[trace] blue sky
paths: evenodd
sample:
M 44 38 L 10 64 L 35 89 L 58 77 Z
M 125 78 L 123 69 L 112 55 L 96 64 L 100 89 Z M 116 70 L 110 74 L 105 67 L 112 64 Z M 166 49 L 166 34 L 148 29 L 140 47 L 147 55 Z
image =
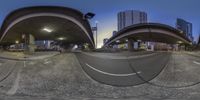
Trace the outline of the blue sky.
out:
M 200 32 L 200 12 L 199 14 L 200 6 L 200 1 L 198 0 L 0 0 L 0 24 L 1 26 L 2 22 L 8 13 L 18 8 L 30 6 L 45 5 L 64 6 L 74 8 L 79 10 L 83 12 L 84 13 L 91 12 L 96 13 L 96 14 L 95 18 L 90 21 L 92 27 L 97 19 L 98 23 L 99 21 L 98 26 L 99 29 L 98 34 L 98 39 L 99 47 L 103 42 L 103 38 L 106 38 L 111 36 L 113 30 L 117 30 L 117 14 L 119 11 L 130 10 L 138 10 L 145 11 L 148 15 L 148 21 L 151 22 L 157 22 L 170 25 L 175 27 L 176 18 L 182 18 L 192 23 L 193 25 L 193 34 L 196 40 Z

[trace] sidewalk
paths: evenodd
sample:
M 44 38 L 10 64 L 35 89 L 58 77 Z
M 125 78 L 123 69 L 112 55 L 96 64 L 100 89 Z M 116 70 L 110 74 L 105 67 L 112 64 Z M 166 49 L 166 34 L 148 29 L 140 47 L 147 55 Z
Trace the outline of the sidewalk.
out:
M 183 52 L 186 54 L 191 55 L 196 57 L 200 57 L 200 51 L 195 51 L 197 52 Z
M 4 51 L 0 53 L 0 57 L 1 59 L 16 60 L 36 60 L 48 58 L 56 55 L 61 54 L 58 52 L 48 52 L 50 51 L 46 52 L 36 52 L 32 55 L 28 55 L 23 53 L 24 52 L 12 52 Z

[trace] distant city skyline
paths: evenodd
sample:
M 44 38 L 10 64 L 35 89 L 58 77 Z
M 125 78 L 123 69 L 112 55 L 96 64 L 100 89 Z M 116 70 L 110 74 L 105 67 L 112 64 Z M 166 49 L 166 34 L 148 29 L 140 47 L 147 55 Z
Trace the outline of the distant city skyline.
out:
M 0 25 L 1 25 L 4 19 L 10 12 L 19 8 L 31 6 L 38 6 L 45 5 L 70 7 L 71 8 L 77 9 L 84 13 L 91 12 L 95 13 L 96 15 L 91 21 L 90 19 L 91 26 L 95 26 L 95 21 L 98 21 L 98 47 L 101 47 L 104 38 L 108 38 L 112 36 L 112 32 L 117 29 L 117 13 L 121 11 L 130 10 L 138 10 L 146 12 L 148 15 L 148 21 L 150 22 L 161 23 L 169 25 L 175 27 L 176 20 L 177 18 L 181 18 L 190 22 L 193 24 L 193 30 L 194 40 L 196 40 L 196 42 L 200 32 L 200 13 L 198 13 L 200 8 L 199 3 L 200 5 L 200 0 L 189 0 L 191 1 L 185 0 L 148 0 L 150 1 L 142 0 L 117 0 L 119 1 L 113 0 L 72 0 L 74 1 L 68 0 L 19 0 L 14 0 L 10 1 L 6 0 L 8 1 L 0 1 Z

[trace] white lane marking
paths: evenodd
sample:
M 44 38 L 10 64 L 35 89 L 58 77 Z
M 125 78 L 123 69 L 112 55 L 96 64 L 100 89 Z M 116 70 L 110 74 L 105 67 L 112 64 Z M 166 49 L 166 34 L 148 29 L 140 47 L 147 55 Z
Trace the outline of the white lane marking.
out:
M 35 63 L 32 61 L 27 64 L 31 65 L 34 65 Z
M 49 64 L 50 62 L 51 61 L 48 61 L 44 62 L 44 64 Z
M 17 77 L 18 78 L 16 78 L 12 87 L 9 91 L 8 89 L 7 95 L 14 95 L 17 91 L 19 87 L 19 84 L 21 76 L 20 74 L 21 72 L 21 66 L 19 70 L 18 68 Z M 26 67 L 26 61 L 23 61 L 23 67 Z
M 7 95 L 14 95 L 18 89 L 19 88 L 19 84 L 20 78 L 21 69 L 20 68 L 17 74 L 17 78 L 16 78 L 12 87 L 9 91 L 8 89 Z
M 25 60 L 23 66 L 24 67 L 26 67 Z
M 86 63 L 85 63 L 88 67 L 98 72 L 106 75 L 115 76 L 127 76 L 136 75 L 136 73 L 122 74 L 115 74 L 102 71 L 93 67 Z M 137 74 L 141 73 L 142 72 L 137 72 Z
M 200 62 L 194 61 L 192 62 L 198 65 L 200 65 Z
M 43 61 L 44 64 L 49 64 L 53 62 L 49 60 L 51 59 L 44 59 L 44 63 Z

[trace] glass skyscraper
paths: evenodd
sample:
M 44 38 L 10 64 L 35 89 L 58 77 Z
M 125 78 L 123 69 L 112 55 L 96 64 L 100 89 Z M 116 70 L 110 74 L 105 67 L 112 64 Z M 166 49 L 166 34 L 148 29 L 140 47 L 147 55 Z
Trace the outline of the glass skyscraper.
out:
M 184 32 L 182 33 L 186 35 L 184 36 L 186 36 L 192 41 L 193 41 L 192 28 L 192 23 L 186 21 L 180 18 L 177 18 L 176 24 L 176 28 Z

